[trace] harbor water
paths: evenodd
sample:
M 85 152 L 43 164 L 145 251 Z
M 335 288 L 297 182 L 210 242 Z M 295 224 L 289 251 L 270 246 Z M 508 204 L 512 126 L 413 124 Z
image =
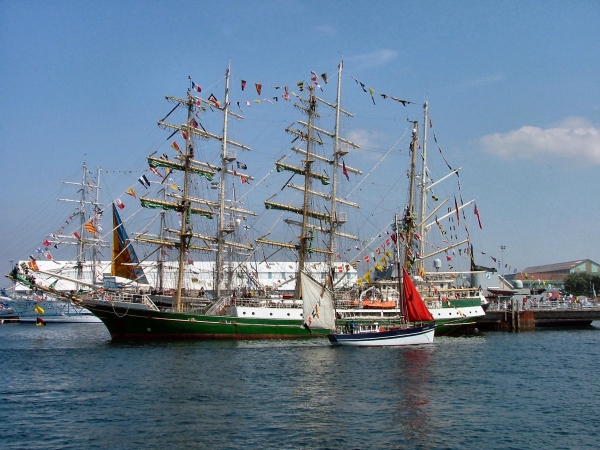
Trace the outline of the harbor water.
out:
M 282 341 L 138 343 L 112 343 L 103 324 L 65 324 L 41 327 L 25 324 L 0 324 L 0 420 L 3 427 L 1 449 L 188 449 L 195 448 L 218 449 L 450 449 L 483 448 L 489 449 L 592 448 L 600 447 L 600 382 L 600 323 L 595 321 L 591 327 L 574 330 L 540 330 L 524 333 L 491 332 L 476 337 L 436 338 L 434 345 L 392 348 L 333 348 L 326 340 Z

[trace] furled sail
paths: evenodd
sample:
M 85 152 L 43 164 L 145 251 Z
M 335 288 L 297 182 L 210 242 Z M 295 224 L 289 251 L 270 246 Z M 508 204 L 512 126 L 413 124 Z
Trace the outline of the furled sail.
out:
M 133 280 L 141 284 L 148 284 L 148 281 L 140 265 L 136 254 L 127 234 L 116 207 L 113 202 L 113 247 L 112 254 L 111 275 Z

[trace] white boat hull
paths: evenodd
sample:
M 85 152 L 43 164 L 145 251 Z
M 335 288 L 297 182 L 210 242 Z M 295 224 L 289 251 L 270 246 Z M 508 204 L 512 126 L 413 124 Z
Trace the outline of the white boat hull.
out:
M 19 323 L 37 323 L 37 319 L 40 318 L 47 324 L 52 323 L 101 323 L 100 319 L 91 314 L 70 315 L 58 316 L 48 316 L 42 315 L 34 317 L 29 316 L 27 317 L 19 317 Z
M 18 317 L 20 323 L 37 323 L 37 318 L 41 318 L 45 323 L 101 323 L 100 319 L 96 318 L 90 311 L 86 309 L 61 300 L 44 300 L 38 301 L 27 299 L 9 299 L 2 303 L 6 305 L 5 310 L 9 309 L 13 311 L 12 317 Z
M 430 325 L 411 327 L 405 329 L 395 330 L 377 331 L 350 333 L 336 333 L 328 335 L 329 340 L 333 345 L 354 346 L 397 346 L 427 344 L 434 342 L 434 324 L 428 324 Z

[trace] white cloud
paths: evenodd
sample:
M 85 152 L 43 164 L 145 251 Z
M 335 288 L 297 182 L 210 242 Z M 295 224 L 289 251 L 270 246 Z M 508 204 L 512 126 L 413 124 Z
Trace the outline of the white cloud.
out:
M 348 136 L 347 139 L 359 145 L 361 150 L 368 149 L 379 148 L 382 136 L 381 134 L 372 132 L 364 129 L 355 129 L 348 132 Z
M 510 159 L 514 158 L 530 160 L 543 159 L 565 160 L 576 164 L 589 164 L 600 165 L 600 130 L 594 127 L 590 122 L 583 118 L 575 117 L 566 119 L 555 127 L 543 129 L 538 127 L 524 126 L 519 129 L 505 133 L 496 133 L 484 136 L 479 140 L 485 151 Z
M 352 62 L 355 70 L 359 70 L 367 68 L 377 67 L 385 64 L 395 59 L 398 55 L 396 51 L 387 49 L 383 49 L 371 53 L 352 56 L 348 57 L 346 61 Z

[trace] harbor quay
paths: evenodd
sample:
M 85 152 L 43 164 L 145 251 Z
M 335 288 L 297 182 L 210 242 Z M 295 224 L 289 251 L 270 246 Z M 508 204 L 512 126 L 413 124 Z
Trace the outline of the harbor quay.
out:
M 552 302 L 545 304 L 527 302 L 521 303 L 518 299 L 507 302 L 491 303 L 484 316 L 478 319 L 476 328 L 480 331 L 531 331 L 541 327 L 573 328 L 590 326 L 593 321 L 600 320 L 600 307 L 594 302 L 587 302 L 583 303 L 566 301 Z

